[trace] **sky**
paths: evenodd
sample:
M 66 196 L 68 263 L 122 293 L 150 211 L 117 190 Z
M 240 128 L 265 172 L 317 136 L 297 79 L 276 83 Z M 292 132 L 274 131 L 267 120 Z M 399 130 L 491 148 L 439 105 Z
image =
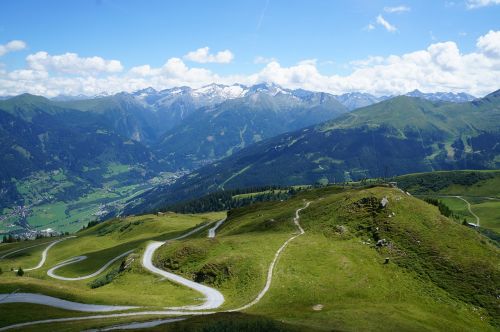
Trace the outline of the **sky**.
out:
M 198 87 L 213 83 L 249 85 L 264 82 L 272 82 L 288 88 L 301 88 L 338 94 L 357 91 L 381 95 L 401 94 L 417 89 L 426 92 L 466 92 L 480 97 L 500 88 L 500 0 L 410 1 L 348 0 L 240 0 L 184 1 L 78 0 L 3 0 L 0 4 L 0 96 L 15 95 L 26 92 L 46 96 L 111 93 L 133 91 L 151 86 L 158 90 L 178 86 Z

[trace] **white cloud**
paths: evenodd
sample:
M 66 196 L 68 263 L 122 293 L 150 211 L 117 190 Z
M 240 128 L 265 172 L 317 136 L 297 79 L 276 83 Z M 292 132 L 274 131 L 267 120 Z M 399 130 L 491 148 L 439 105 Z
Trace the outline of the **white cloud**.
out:
M 411 8 L 405 5 L 399 5 L 401 6 L 389 7 L 384 7 L 384 11 L 388 13 L 396 13 L 407 12 L 411 10 Z
M 209 47 L 204 47 L 188 53 L 184 56 L 184 59 L 195 62 L 200 63 L 230 63 L 234 58 L 233 53 L 229 50 L 220 51 L 215 54 L 210 54 L 209 51 L 210 51 Z
M 30 68 L 39 71 L 52 71 L 69 74 L 89 75 L 103 73 L 116 73 L 122 71 L 123 67 L 119 60 L 106 60 L 100 57 L 80 57 L 75 53 L 67 53 L 60 55 L 50 55 L 46 52 L 41 51 L 27 56 L 26 60 Z
M 500 4 L 500 0 L 467 0 L 466 3 L 466 5 L 468 9 L 472 9 L 489 6 L 492 5 L 498 5 Z
M 486 35 L 479 37 L 476 46 L 481 49 L 484 54 L 490 57 L 496 58 L 500 57 L 500 31 L 489 31 Z
M 387 20 L 384 19 L 382 15 L 378 15 L 376 19 L 376 21 L 379 25 L 383 26 L 386 30 L 390 32 L 394 32 L 398 30 L 397 29 L 394 25 L 390 24 Z
M 25 42 L 20 40 L 13 40 L 3 45 L 0 45 L 0 56 L 2 56 L 10 52 L 17 51 L 19 51 L 25 49 L 27 46 Z
M 364 29 L 364 30 L 369 31 L 374 30 L 375 28 L 375 26 L 374 25 L 370 23 L 370 24 L 367 25 Z
M 256 64 L 266 64 L 275 61 L 277 61 L 276 58 L 272 57 L 270 57 L 256 56 L 253 62 Z
M 113 71 L 101 72 L 97 75 L 89 75 L 87 71 L 80 75 L 66 75 L 66 66 L 59 65 L 59 71 L 50 70 L 55 64 L 48 65 L 43 61 L 31 61 L 26 68 L 12 71 L 0 67 L 0 95 L 12 95 L 28 92 L 52 97 L 61 94 L 84 94 L 91 95 L 103 92 L 115 93 L 121 91 L 133 91 L 150 86 L 160 89 L 184 85 L 198 87 L 212 83 L 230 84 L 240 83 L 249 85 L 265 81 L 276 83 L 289 88 L 301 88 L 338 94 L 353 91 L 367 92 L 378 95 L 405 93 L 417 89 L 427 92 L 446 91 L 459 92 L 464 91 L 477 96 L 481 96 L 500 88 L 498 78 L 500 74 L 500 31 L 490 31 L 477 39 L 476 50 L 463 54 L 455 42 L 432 43 L 427 48 L 404 54 L 385 56 L 374 56 L 349 62 L 351 73 L 346 75 L 326 75 L 320 71 L 321 62 L 314 59 L 304 60 L 292 66 L 283 66 L 277 61 L 272 59 L 261 70 L 249 75 L 219 75 L 205 68 L 190 67 L 180 58 L 169 58 L 162 66 L 154 67 L 147 64 L 118 73 Z M 47 54 L 39 57 L 53 59 L 53 56 Z

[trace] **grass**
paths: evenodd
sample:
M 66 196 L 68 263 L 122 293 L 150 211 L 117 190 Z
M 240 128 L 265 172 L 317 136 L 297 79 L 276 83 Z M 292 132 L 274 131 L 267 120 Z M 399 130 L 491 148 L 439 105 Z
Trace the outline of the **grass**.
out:
M 497 286 L 500 282 L 500 252 L 482 235 L 441 215 L 436 207 L 395 189 L 380 187 L 357 189 L 326 187 L 303 192 L 284 202 L 268 202 L 231 210 L 214 239 L 208 239 L 205 231 L 161 247 L 154 258 L 156 266 L 219 289 L 227 299 L 221 309 L 233 309 L 252 301 L 264 286 L 269 265 L 277 249 L 298 231 L 292 221 L 296 209 L 303 206 L 305 201 L 312 201 L 312 205 L 301 213 L 301 224 L 307 232 L 290 243 L 278 260 L 270 289 L 260 302 L 241 314 L 217 314 L 166 325 L 152 330 L 193 331 L 225 331 L 233 329 L 245 331 L 359 330 L 450 331 L 494 331 L 498 326 Z M 186 215 L 140 216 L 110 221 L 79 233 L 79 238 L 56 244 L 47 267 L 67 258 L 85 253 L 90 259 L 61 269 L 60 274 L 73 275 L 95 271 L 104 261 L 132 246 L 140 248 L 131 256 L 136 258 L 130 269 L 105 286 L 90 290 L 87 282 L 63 282 L 47 279 L 43 270 L 27 274 L 22 279 L 6 272 L 0 278 L 0 292 L 18 289 L 42 293 L 82 302 L 99 303 L 136 304 L 155 306 L 195 304 L 199 294 L 168 282 L 160 282 L 159 278 L 144 271 L 139 263 L 141 249 L 148 240 L 172 237 L 200 223 L 220 219 L 222 214 L 212 213 L 201 215 Z M 70 331 L 85 327 L 107 326 L 119 321 L 146 319 L 145 317 L 66 323 L 54 325 L 57 329 Z M 390 203 L 384 208 L 379 204 L 383 197 L 387 197 Z M 476 200 L 478 205 L 489 202 Z M 42 331 L 51 327 L 41 326 Z M 379 239 L 383 245 L 375 245 Z M 53 315 L 65 315 L 59 311 Z
M 37 245 L 42 245 L 42 244 L 51 242 L 58 238 L 43 238 L 34 240 L 27 241 L 23 241 L 8 243 L 0 243 L 0 256 L 2 256 L 7 253 L 12 251 L 29 247 Z
M 205 332 L 209 331 L 218 332 L 234 331 L 251 332 L 298 332 L 303 330 L 298 327 L 265 317 L 261 316 L 238 313 L 219 313 L 214 315 L 186 317 L 183 321 L 168 323 L 153 328 L 143 329 L 146 331 L 164 331 L 187 332 Z M 149 321 L 159 319 L 163 319 L 176 318 L 169 316 L 157 316 L 153 315 L 143 316 L 138 315 L 130 317 L 83 320 L 68 322 L 45 324 L 24 327 L 22 331 L 35 331 L 39 332 L 48 331 L 77 331 L 97 329 L 112 326 L 135 322 Z M 68 316 L 75 317 L 68 312 L 54 312 L 45 310 L 44 314 L 53 315 L 58 314 L 60 318 Z M 315 329 L 308 328 L 308 331 L 315 332 Z M 36 317 L 43 317 L 41 314 Z
M 344 191 L 339 188 L 329 187 L 307 192 L 286 202 L 275 202 L 234 210 L 214 240 L 202 239 L 190 239 L 162 248 L 156 260 L 158 265 L 220 289 L 226 297 L 224 308 L 234 308 L 251 301 L 263 287 L 265 280 L 263 276 L 277 248 L 296 231 L 291 221 L 295 209 L 303 205 L 302 199 L 317 200 L 310 208 L 304 211 L 302 223 L 307 233 L 290 244 L 279 261 L 270 291 L 259 304 L 252 308 L 248 312 L 308 328 L 350 330 L 372 330 L 386 328 L 397 330 L 495 330 L 489 323 L 496 314 L 495 297 L 497 278 L 490 277 L 498 274 L 499 252 L 477 233 L 440 215 L 436 207 L 388 188 L 377 188 Z M 390 209 L 379 211 L 379 202 L 385 195 L 390 199 Z M 385 237 L 390 245 L 377 250 L 374 242 Z M 319 312 L 312 309 L 317 303 L 325 306 Z M 390 257 L 390 264 L 383 264 L 385 257 Z
M 189 278 L 204 282 L 220 289 L 226 298 L 223 308 L 233 308 L 250 302 L 265 284 L 268 266 L 276 251 L 295 229 L 290 221 L 296 209 L 297 201 L 292 203 L 284 202 L 276 202 L 268 204 L 256 204 L 257 208 L 251 210 L 245 209 L 235 209 L 229 215 L 229 220 L 218 230 L 216 239 L 208 239 L 204 236 L 166 245 L 161 247 L 155 259 L 156 265 L 183 275 Z
M 363 330 L 414 331 L 444 330 L 451 331 L 476 330 L 494 330 L 484 323 L 472 306 L 461 304 L 431 283 L 418 281 L 415 275 L 402 270 L 393 264 L 383 265 L 383 258 L 367 245 L 363 245 L 357 238 L 333 242 L 329 237 L 318 234 L 307 234 L 291 244 L 282 257 L 276 271 L 274 286 L 259 304 L 249 310 L 252 314 L 265 312 L 266 316 L 282 320 L 290 324 L 326 330 L 332 329 L 346 331 Z M 315 305 L 323 305 L 322 311 L 314 310 Z
M 235 195 L 234 194 L 233 199 L 242 199 L 247 198 L 256 197 L 268 194 L 275 194 L 288 193 L 288 190 L 284 190 L 276 189 L 274 190 L 268 190 L 257 192 L 248 193 Z
M 411 193 L 435 198 L 444 202 L 454 213 L 462 218 L 466 218 L 468 222 L 476 223 L 476 219 L 469 213 L 466 203 L 457 198 L 441 196 L 461 196 L 471 204 L 471 209 L 480 219 L 480 226 L 500 234 L 500 189 L 500 171 L 494 170 L 492 171 L 449 171 L 413 174 L 402 176 L 397 178 L 398 184 Z
M 476 219 L 469 211 L 466 202 L 456 197 L 434 197 L 441 201 L 452 210 L 454 214 L 462 220 L 465 218 L 468 222 L 475 223 L 476 223 Z
M 490 229 L 500 234 L 500 200 L 477 200 L 473 203 L 468 199 L 470 198 L 465 197 L 471 204 L 471 208 L 474 212 L 480 219 L 480 225 L 485 228 Z
M 143 269 L 140 263 L 143 248 L 148 241 L 154 239 L 167 239 L 175 237 L 200 224 L 222 219 L 224 212 L 193 215 L 168 214 L 159 216 L 149 215 L 117 219 L 97 225 L 78 233 L 78 238 L 65 240 L 50 249 L 46 263 L 41 269 L 34 271 L 27 271 L 23 277 L 16 277 L 13 272 L 5 272 L 0 275 L 0 293 L 9 293 L 15 291 L 41 293 L 77 302 L 103 304 L 137 305 L 149 307 L 179 306 L 187 304 L 197 304 L 201 301 L 199 293 L 171 282 L 165 281 Z M 128 268 L 110 283 L 94 289 L 90 288 L 89 284 L 100 276 L 80 281 L 63 281 L 52 279 L 46 275 L 46 271 L 57 263 L 72 257 L 84 254 L 90 257 L 86 260 L 62 268 L 56 273 L 66 276 L 76 276 L 94 272 L 112 258 L 132 247 L 138 248 L 129 258 L 132 262 Z M 1 263 L 17 267 L 23 258 L 15 257 L 10 260 Z M 33 247 L 32 257 L 36 257 L 46 246 Z M 105 271 L 102 275 L 120 265 L 121 261 L 117 261 Z M 30 315 L 22 315 L 14 320 L 20 322 Z M 21 247 L 18 243 L 8 246 L 10 250 Z M 0 309 L 9 308 L 10 304 L 0 304 Z M 28 245 L 33 241 L 26 241 L 21 244 Z

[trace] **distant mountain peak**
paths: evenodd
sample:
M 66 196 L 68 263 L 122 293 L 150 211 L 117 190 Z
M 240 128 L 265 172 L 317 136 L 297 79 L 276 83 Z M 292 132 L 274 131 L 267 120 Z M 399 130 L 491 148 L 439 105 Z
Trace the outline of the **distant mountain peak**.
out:
M 500 89 L 497 90 L 485 96 L 485 98 L 500 98 Z
M 443 92 L 425 93 L 417 89 L 412 91 L 405 94 L 406 96 L 415 97 L 426 99 L 432 101 L 443 101 L 460 103 L 472 101 L 478 98 L 463 92 L 456 93 L 452 92 Z

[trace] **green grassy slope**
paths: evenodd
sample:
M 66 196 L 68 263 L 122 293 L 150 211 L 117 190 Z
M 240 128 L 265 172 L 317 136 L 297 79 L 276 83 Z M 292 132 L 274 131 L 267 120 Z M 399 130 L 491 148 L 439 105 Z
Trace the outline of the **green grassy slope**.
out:
M 329 188 L 310 192 L 289 201 L 263 204 L 233 211 L 215 239 L 191 239 L 163 247 L 157 257 L 158 265 L 199 281 L 203 281 L 220 289 L 226 297 L 225 308 L 233 308 L 249 302 L 265 284 L 263 274 L 281 242 L 269 239 L 283 239 L 295 232 L 291 219 L 294 210 L 303 205 L 302 198 L 315 200 L 308 210 L 303 211 L 302 222 L 307 233 L 290 244 L 279 261 L 271 289 L 261 302 L 247 311 L 251 313 L 302 326 L 339 330 L 374 330 L 382 328 L 417 331 L 443 329 L 458 331 L 463 330 L 493 330 L 485 323 L 498 315 L 495 296 L 499 273 L 498 264 L 500 257 L 497 249 L 479 234 L 440 215 L 437 208 L 394 189 L 376 188 L 335 193 L 338 189 Z M 386 209 L 379 208 L 379 202 L 386 195 L 390 203 Z M 385 238 L 388 246 L 375 247 L 376 240 Z M 314 310 L 315 304 L 324 306 L 318 311 Z M 389 257 L 389 264 L 384 264 L 385 257 Z
M 27 250 L 27 255 L 1 259 L 0 266 L 4 272 L 0 276 L 0 294 L 15 291 L 40 293 L 78 302 L 106 304 L 138 305 L 156 307 L 183 305 L 187 303 L 197 304 L 200 300 L 199 293 L 169 282 L 159 282 L 160 278 L 144 270 L 140 263 L 143 247 L 149 240 L 173 238 L 202 223 L 212 222 L 223 217 L 225 213 L 208 213 L 196 215 L 185 215 L 171 214 L 160 216 L 149 215 L 112 220 L 90 228 L 77 234 L 77 238 L 65 240 L 50 249 L 46 264 L 38 270 L 26 272 L 23 277 L 17 277 L 14 272 L 9 271 L 11 267 L 25 266 L 38 261 L 45 246 L 40 246 Z M 45 274 L 47 270 L 62 261 L 75 256 L 86 255 L 88 259 L 62 268 L 56 271 L 58 275 L 73 277 L 92 273 L 97 270 L 109 260 L 132 248 L 136 248 L 135 252 L 126 258 L 130 266 L 109 284 L 92 289 L 89 284 L 102 277 L 112 270 L 117 269 L 122 260 L 118 261 L 97 277 L 79 281 L 63 281 L 52 279 Z M 51 314 L 46 317 L 60 316 L 62 311 L 48 308 L 43 310 Z M 0 304 L 0 310 L 12 310 L 19 304 Z M 1 317 L 0 325 L 14 322 L 12 317 Z M 15 321 L 29 320 L 29 316 L 22 314 Z M 23 242 L 27 247 L 32 241 Z M 5 247 L 14 247 L 13 244 Z M 20 246 L 16 244 L 16 250 Z
M 474 169 L 499 169 L 500 145 L 496 144 L 500 139 L 500 90 L 476 101 L 458 104 L 428 101 L 423 99 L 401 96 L 345 114 L 335 119 L 316 126 L 285 134 L 254 144 L 226 158 L 200 169 L 188 176 L 182 178 L 172 186 L 157 188 L 143 195 L 144 200 L 135 206 L 130 205 L 131 214 L 146 210 L 150 207 L 161 208 L 178 201 L 194 198 L 217 190 L 222 186 L 226 189 L 268 185 L 283 185 L 348 182 L 365 178 L 386 177 L 395 175 L 439 170 Z
M 471 209 L 480 219 L 480 227 L 499 233 L 500 233 L 500 171 L 470 171 L 448 171 L 440 172 L 411 174 L 398 177 L 395 179 L 401 188 L 421 197 L 431 197 L 436 198 L 442 201 L 458 216 L 463 219 L 464 218 L 469 222 L 476 223 L 476 219 L 469 211 L 466 202 L 456 197 L 445 197 L 448 196 L 460 196 L 471 204 Z
M 266 202 L 232 210 L 214 239 L 208 239 L 205 232 L 161 246 L 154 259 L 157 266 L 219 289 L 224 295 L 226 300 L 221 310 L 237 308 L 252 301 L 264 286 L 269 265 L 279 247 L 298 231 L 292 221 L 295 211 L 309 200 L 312 204 L 301 213 L 301 223 L 306 233 L 289 243 L 278 260 L 270 288 L 261 301 L 240 315 L 219 314 L 215 316 L 197 317 L 160 328 L 175 331 L 219 330 L 233 326 L 243 330 L 259 331 L 268 326 L 275 331 L 312 330 L 378 330 L 431 331 L 436 330 L 459 331 L 494 331 L 498 326 L 497 286 L 500 282 L 500 251 L 482 235 L 441 215 L 436 207 L 393 188 L 379 187 L 356 189 L 326 187 L 305 191 L 286 201 Z M 153 306 L 193 303 L 199 295 L 166 282 L 159 283 L 156 277 L 148 274 L 137 264 L 138 256 L 130 256 L 136 258 L 132 268 L 106 286 L 90 290 L 86 283 L 56 283 L 34 273 L 22 278 L 0 276 L 0 292 L 20 288 L 24 291 L 34 291 L 86 302 L 109 303 L 109 299 L 121 304 L 145 304 Z M 199 216 L 146 216 L 112 221 L 84 231 L 72 247 L 69 240 L 61 245 L 59 253 L 54 247 L 54 260 L 62 260 L 82 250 L 91 252 L 121 251 L 128 244 L 161 236 L 170 237 L 180 231 L 180 224 L 186 229 L 206 220 L 216 220 L 222 214 L 208 214 Z M 75 267 L 60 271 L 69 275 L 91 271 L 101 263 L 98 257 L 93 257 L 85 268 Z M 63 323 L 56 326 L 69 331 L 78 330 L 78 323 Z M 105 326 L 106 321 L 86 322 L 85 327 Z M 379 204 L 384 196 L 390 202 L 384 208 Z M 63 316 L 69 313 L 55 311 L 47 315 Z

